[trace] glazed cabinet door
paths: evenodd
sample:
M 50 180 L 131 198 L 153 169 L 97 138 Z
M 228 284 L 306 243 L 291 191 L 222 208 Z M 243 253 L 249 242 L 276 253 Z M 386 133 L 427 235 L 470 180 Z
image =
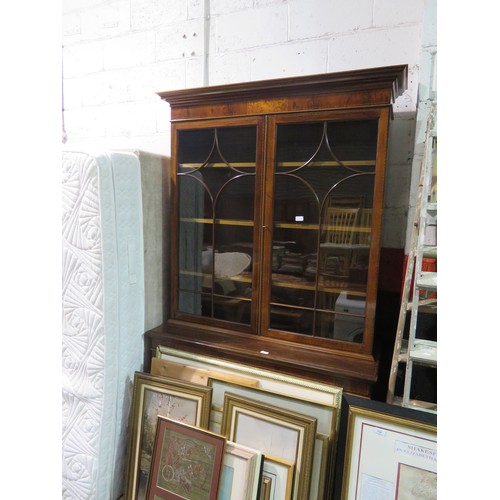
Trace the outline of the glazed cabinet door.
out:
M 253 285 L 259 273 L 260 224 L 261 214 L 260 177 L 263 146 L 263 118 L 251 118 L 235 120 L 216 120 L 173 124 L 173 138 L 172 207 L 175 223 L 173 229 L 177 249 L 172 254 L 173 279 L 172 283 L 175 317 L 192 322 L 225 327 L 229 323 L 237 324 L 241 331 L 255 332 L 257 322 L 257 293 Z
M 377 284 L 382 197 L 388 117 L 387 109 L 369 111 L 327 112 L 274 116 L 269 119 L 266 187 L 265 254 L 265 277 L 263 289 L 262 333 L 269 336 L 306 344 L 357 352 L 370 352 L 372 347 L 374 314 Z

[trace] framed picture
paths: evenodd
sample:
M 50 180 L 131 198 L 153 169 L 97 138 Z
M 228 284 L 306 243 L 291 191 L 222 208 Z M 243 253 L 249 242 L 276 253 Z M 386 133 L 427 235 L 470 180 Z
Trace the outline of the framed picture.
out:
M 262 474 L 262 483 L 266 482 L 266 486 L 261 487 L 268 494 L 269 500 L 290 500 L 292 495 L 294 464 L 291 462 L 267 455 L 265 456 Z
M 203 380 L 204 385 L 212 386 L 212 409 L 209 427 L 212 432 L 221 433 L 224 399 L 224 395 L 228 392 L 246 399 L 258 400 L 262 403 L 316 418 L 317 422 L 308 500 L 321 500 L 331 497 L 334 471 L 334 457 L 336 434 L 340 420 L 340 405 L 342 397 L 342 389 L 328 384 L 323 384 L 277 372 L 266 370 L 202 355 L 190 353 L 160 345 L 156 350 L 156 358 L 152 358 L 152 371 L 156 361 L 157 369 L 185 381 Z
M 271 488 L 272 484 L 271 483 L 271 479 L 268 477 L 263 477 L 262 482 L 261 490 L 259 498 L 259 500 L 270 500 L 271 492 Z
M 148 480 L 146 500 L 172 500 L 176 499 L 191 500 L 217 500 L 222 463 L 224 452 L 225 438 L 211 432 L 164 417 L 158 416 L 152 459 L 151 470 Z
M 437 496 L 437 416 L 432 413 L 344 395 L 342 404 L 335 478 L 334 500 L 362 500 L 367 498 L 406 500 L 414 499 L 425 500 L 435 500 Z
M 245 500 L 258 500 L 258 494 L 261 476 L 263 457 L 260 451 L 233 442 L 227 441 L 226 443 L 223 461 L 223 466 L 219 491 L 219 500 L 232 500 L 236 499 Z
M 316 418 L 269 405 L 261 402 L 240 397 L 230 393 L 225 393 L 224 400 L 222 428 L 222 434 L 232 441 L 261 450 L 264 456 L 270 455 L 294 464 L 295 474 L 293 484 L 292 499 L 298 499 L 309 498 L 309 492 L 314 444 L 316 432 Z
M 129 500 L 144 500 L 150 468 L 158 415 L 203 428 L 208 428 L 210 412 L 212 388 L 199 386 L 163 377 L 154 376 L 144 373 L 136 372 L 134 376 L 134 385 L 129 425 L 128 462 L 124 499 Z

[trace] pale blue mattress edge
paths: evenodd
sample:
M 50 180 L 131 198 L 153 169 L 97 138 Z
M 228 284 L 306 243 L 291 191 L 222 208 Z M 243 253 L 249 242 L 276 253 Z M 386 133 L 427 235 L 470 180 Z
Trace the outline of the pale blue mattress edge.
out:
M 101 210 L 103 236 L 105 329 L 114 328 L 116 335 L 106 335 L 106 366 L 104 382 L 106 388 L 100 448 L 100 456 L 107 458 L 107 463 L 100 464 L 97 482 L 97 499 L 117 498 L 122 492 L 125 470 L 127 439 L 127 429 L 134 372 L 142 369 L 144 322 L 144 265 L 142 203 L 140 165 L 137 156 L 131 153 L 109 152 L 98 156 Z
M 91 407 L 99 406 L 100 422 L 93 422 L 91 431 L 87 433 L 89 443 L 79 442 L 80 450 L 71 450 L 74 468 L 81 462 L 82 471 L 85 467 L 90 468 L 83 477 L 76 474 L 70 479 L 63 478 L 66 482 L 71 480 L 87 482 L 81 490 L 98 500 L 114 500 L 122 494 L 125 471 L 128 436 L 128 424 L 134 371 L 142 370 L 144 322 L 144 266 L 142 204 L 140 166 L 137 156 L 131 153 L 117 152 L 104 152 L 94 156 L 88 154 L 87 163 L 92 168 L 97 168 L 98 196 L 102 253 L 102 310 L 104 353 L 103 373 L 96 377 L 102 377 L 102 394 L 78 394 L 74 388 L 80 384 L 68 384 L 72 387 L 63 387 L 64 398 L 78 401 L 79 411 L 86 412 L 85 404 Z M 92 370 L 92 352 L 84 354 L 91 360 L 85 369 L 79 370 L 84 375 Z M 79 491 L 79 485 L 72 485 L 73 494 Z M 81 158 L 86 153 L 73 153 Z M 93 407 L 87 412 L 95 415 Z M 74 439 L 70 446 L 76 447 Z M 94 304 L 88 303 L 89 310 Z M 89 343 L 88 350 L 94 348 Z M 82 433 L 77 437 L 82 441 Z

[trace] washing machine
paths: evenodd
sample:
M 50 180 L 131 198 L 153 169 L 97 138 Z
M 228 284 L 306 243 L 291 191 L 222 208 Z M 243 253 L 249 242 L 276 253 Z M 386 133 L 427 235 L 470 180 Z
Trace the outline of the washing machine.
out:
M 336 301 L 335 306 L 335 313 L 334 326 L 333 338 L 335 339 L 361 343 L 364 331 L 365 300 L 355 299 L 348 296 L 346 292 L 342 292 Z

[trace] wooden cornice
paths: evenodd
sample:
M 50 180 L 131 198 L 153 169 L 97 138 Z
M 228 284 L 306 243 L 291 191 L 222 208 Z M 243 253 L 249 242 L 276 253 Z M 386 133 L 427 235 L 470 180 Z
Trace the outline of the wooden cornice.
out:
M 248 100 L 278 97 L 283 98 L 291 96 L 305 96 L 310 95 L 314 86 L 314 95 L 329 94 L 337 92 L 354 92 L 362 90 L 390 89 L 391 100 L 393 101 L 402 94 L 407 85 L 408 65 L 396 65 L 384 67 L 293 77 L 203 87 L 161 92 L 157 93 L 162 99 L 169 103 L 171 107 L 203 105 L 207 106 L 221 104 L 238 100 Z

